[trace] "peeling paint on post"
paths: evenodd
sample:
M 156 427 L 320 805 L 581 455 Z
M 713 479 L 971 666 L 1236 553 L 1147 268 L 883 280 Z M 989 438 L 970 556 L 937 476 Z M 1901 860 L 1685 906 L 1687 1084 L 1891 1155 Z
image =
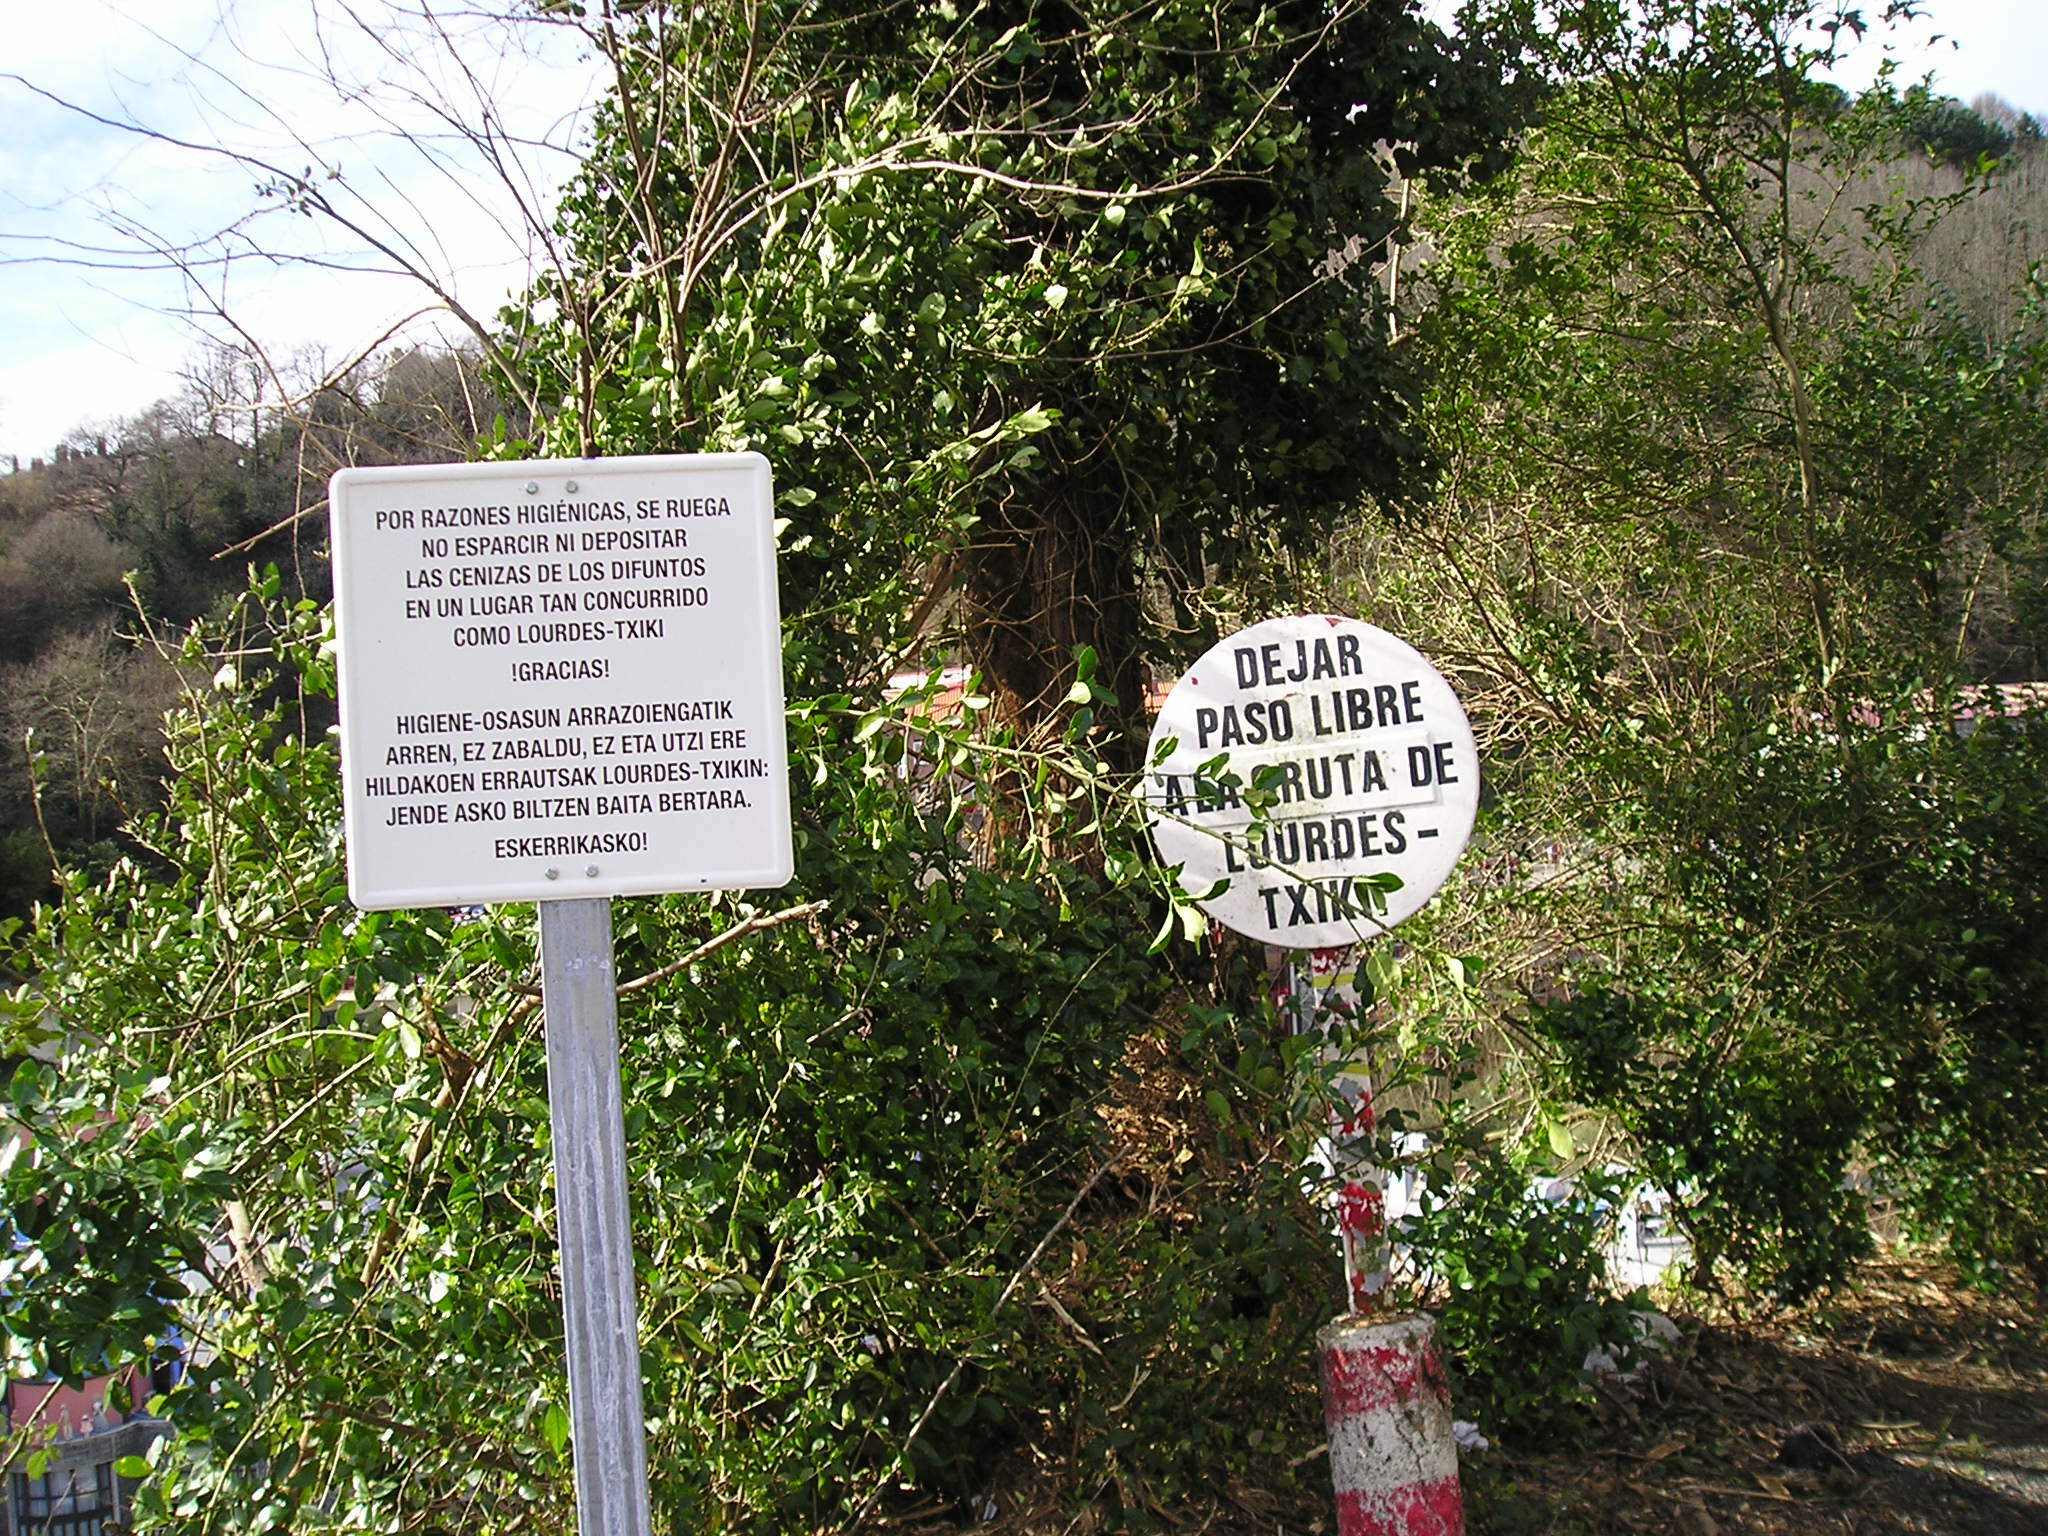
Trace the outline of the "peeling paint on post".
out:
M 1420 1313 L 1394 1317 L 1340 1319 L 1318 1332 L 1332 1477 L 1335 1487 L 1339 1536 L 1461 1536 L 1464 1530 L 1456 1448 L 1446 1382 L 1433 1340 L 1434 1320 Z
M 1342 1251 L 1346 1293 L 1353 1314 L 1374 1312 L 1387 1283 L 1390 1255 L 1385 1233 L 1385 1207 L 1381 1174 L 1368 1163 L 1376 1124 L 1371 1072 L 1367 1063 L 1340 1059 L 1326 1042 L 1320 1056 L 1326 1066 L 1337 1066 L 1327 1131 L 1317 1144 L 1314 1160 L 1338 1184 L 1331 1204 Z M 1361 1003 L 1356 986 L 1356 949 L 1348 947 L 1281 956 L 1279 963 L 1287 987 L 1281 1003 L 1296 1033 L 1328 1036 L 1333 1026 L 1355 1021 Z

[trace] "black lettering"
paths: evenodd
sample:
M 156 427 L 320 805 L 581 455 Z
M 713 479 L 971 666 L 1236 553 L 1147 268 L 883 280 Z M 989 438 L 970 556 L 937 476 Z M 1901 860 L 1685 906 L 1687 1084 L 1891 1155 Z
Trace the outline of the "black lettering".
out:
M 1308 903 L 1309 887 L 1299 883 L 1285 887 L 1290 905 L 1288 920 L 1288 926 L 1312 924 L 1315 920 Z
M 455 758 L 451 745 L 446 743 L 419 743 L 388 746 L 386 753 L 386 766 L 417 765 L 454 762 Z
M 1327 755 L 1317 758 L 1311 758 L 1303 766 L 1305 773 L 1307 794 L 1314 799 L 1330 799 L 1333 792 L 1333 759 Z
M 1367 813 L 1359 816 L 1357 820 L 1359 839 L 1359 856 L 1364 857 L 1375 857 L 1380 855 L 1382 851 L 1378 841 L 1379 819 L 1377 813 Z
M 1408 846 L 1408 841 L 1403 830 L 1405 819 L 1404 811 L 1388 810 L 1382 817 L 1383 828 L 1387 839 L 1385 849 L 1389 856 L 1400 855 Z M 1434 836 L 1434 831 L 1423 835 Z
M 413 825 L 433 825 L 447 823 L 449 819 L 449 807 L 445 804 L 406 804 L 394 803 L 388 809 L 386 825 L 395 827 Z
M 1327 862 L 1330 857 L 1327 825 L 1321 819 L 1303 823 L 1302 831 L 1303 843 L 1302 862 L 1307 863 Z

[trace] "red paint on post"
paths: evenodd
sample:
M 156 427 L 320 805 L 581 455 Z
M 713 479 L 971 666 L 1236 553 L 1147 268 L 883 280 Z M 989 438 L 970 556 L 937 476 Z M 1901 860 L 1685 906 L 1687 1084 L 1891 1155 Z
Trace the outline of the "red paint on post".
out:
M 1339 1319 L 1319 1333 L 1326 1418 L 1338 1516 L 1338 1536 L 1462 1536 L 1464 1527 L 1448 1395 L 1442 1367 L 1433 1345 L 1433 1320 L 1419 1313 L 1385 1319 Z
M 1343 1186 L 1336 1200 L 1336 1211 L 1343 1252 L 1348 1297 L 1354 1313 L 1364 1314 L 1377 1309 L 1379 1294 L 1386 1285 L 1388 1252 L 1385 1236 L 1385 1204 L 1381 1190 L 1373 1184 L 1352 1180 Z
M 1456 1478 L 1428 1485 L 1405 1487 L 1379 1499 L 1360 1492 L 1338 1493 L 1336 1501 L 1339 1536 L 1463 1536 L 1462 1497 Z
M 1385 1230 L 1385 1210 L 1383 1194 L 1375 1185 L 1355 1181 L 1346 1183 L 1337 1200 L 1338 1220 L 1342 1231 L 1362 1237 L 1377 1237 Z

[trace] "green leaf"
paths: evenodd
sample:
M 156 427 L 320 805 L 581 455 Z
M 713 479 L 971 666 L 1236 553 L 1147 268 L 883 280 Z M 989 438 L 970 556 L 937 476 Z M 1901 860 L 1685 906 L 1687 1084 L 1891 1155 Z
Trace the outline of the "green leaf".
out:
M 1177 924 L 1177 913 L 1174 907 L 1170 906 L 1166 914 L 1147 949 L 1148 955 L 1156 955 L 1164 951 L 1172 940 Z
M 1561 1160 L 1570 1160 L 1577 1150 L 1571 1129 L 1561 1120 L 1547 1119 L 1545 1125 L 1547 1140 L 1552 1153 Z
M 1401 966 L 1390 945 L 1382 942 L 1370 945 L 1365 952 L 1363 967 L 1366 977 L 1376 996 L 1383 996 L 1393 988 L 1399 977 Z

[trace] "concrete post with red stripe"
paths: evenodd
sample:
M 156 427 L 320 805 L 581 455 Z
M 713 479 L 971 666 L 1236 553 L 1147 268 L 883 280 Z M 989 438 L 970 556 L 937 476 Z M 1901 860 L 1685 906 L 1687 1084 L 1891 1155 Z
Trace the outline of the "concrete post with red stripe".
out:
M 1386 1317 L 1344 1317 L 1318 1332 L 1331 1470 L 1336 1494 L 1338 1536 L 1463 1536 L 1464 1528 L 1456 1449 L 1446 1379 L 1433 1342 L 1434 1320 L 1420 1313 Z
M 1382 1183 L 1368 1162 L 1375 1122 L 1371 1080 L 1362 1063 L 1344 1063 L 1323 1149 L 1328 1168 L 1339 1180 L 1333 1203 L 1352 1315 L 1333 1322 L 1318 1334 L 1339 1536 L 1461 1536 L 1464 1529 L 1456 1447 L 1446 1380 L 1433 1342 L 1434 1320 L 1424 1314 L 1382 1314 L 1389 1258 Z M 1296 958 L 1288 968 L 1297 1029 L 1323 1033 L 1334 1019 L 1357 1017 L 1355 951 L 1331 950 Z

